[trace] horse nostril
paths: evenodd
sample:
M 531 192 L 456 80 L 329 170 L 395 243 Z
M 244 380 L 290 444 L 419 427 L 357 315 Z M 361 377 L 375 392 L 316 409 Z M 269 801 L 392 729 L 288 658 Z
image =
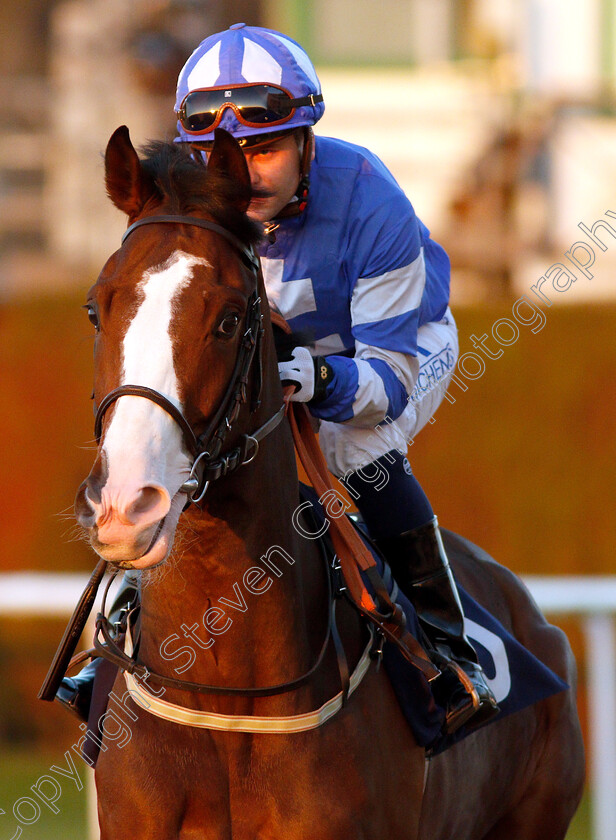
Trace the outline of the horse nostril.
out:
M 129 517 L 136 516 L 138 517 L 155 511 L 160 506 L 168 507 L 167 496 L 164 490 L 160 488 L 145 486 L 136 495 L 126 512 Z
M 101 504 L 101 489 L 100 482 L 97 478 L 90 475 L 80 486 L 76 494 L 74 506 L 77 517 L 84 522 L 91 519 Z
M 91 504 L 100 505 L 102 498 L 102 487 L 100 481 L 95 478 L 90 477 L 82 486 L 83 487 L 85 500 Z
M 88 500 L 87 487 L 87 483 L 85 480 L 79 488 L 76 495 L 74 505 L 75 512 L 78 519 L 83 520 L 91 518 L 94 512 L 92 507 Z

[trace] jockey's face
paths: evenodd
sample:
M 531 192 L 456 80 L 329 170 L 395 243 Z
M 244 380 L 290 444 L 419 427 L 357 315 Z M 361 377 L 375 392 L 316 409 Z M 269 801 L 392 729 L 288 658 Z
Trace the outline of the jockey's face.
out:
M 267 192 L 269 197 L 253 198 L 248 209 L 248 215 L 255 221 L 266 222 L 275 217 L 289 202 L 295 194 L 299 184 L 300 174 L 300 153 L 295 133 L 290 133 L 269 144 L 253 150 L 248 149 L 244 152 L 250 175 L 253 189 Z

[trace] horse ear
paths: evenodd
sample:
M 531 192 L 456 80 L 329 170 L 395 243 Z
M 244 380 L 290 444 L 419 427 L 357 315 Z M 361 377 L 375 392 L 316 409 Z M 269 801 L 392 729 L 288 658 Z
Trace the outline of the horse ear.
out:
M 128 215 L 130 220 L 135 218 L 141 211 L 148 200 L 157 191 L 152 178 L 144 170 L 130 139 L 129 131 L 126 126 L 121 126 L 115 130 L 108 143 L 105 154 L 105 182 L 108 196 L 116 207 Z
M 238 189 L 237 197 L 234 202 L 235 206 L 243 212 L 247 210 L 251 196 L 251 180 L 245 157 L 237 141 L 230 133 L 223 129 L 217 128 L 214 134 L 214 144 L 208 160 L 208 171 L 219 173 L 232 180 Z

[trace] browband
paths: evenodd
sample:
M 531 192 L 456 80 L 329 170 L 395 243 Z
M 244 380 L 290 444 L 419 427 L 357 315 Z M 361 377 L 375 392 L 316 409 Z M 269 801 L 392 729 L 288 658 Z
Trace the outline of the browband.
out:
M 250 268 L 258 268 L 259 262 L 252 248 L 246 247 L 242 241 L 229 231 L 217 224 L 208 220 L 197 217 L 177 215 L 158 215 L 140 219 L 130 225 L 124 233 L 121 241 L 122 245 L 128 237 L 134 230 L 143 225 L 158 223 L 166 223 L 183 224 L 200 227 L 217 233 L 229 241 L 241 255 Z

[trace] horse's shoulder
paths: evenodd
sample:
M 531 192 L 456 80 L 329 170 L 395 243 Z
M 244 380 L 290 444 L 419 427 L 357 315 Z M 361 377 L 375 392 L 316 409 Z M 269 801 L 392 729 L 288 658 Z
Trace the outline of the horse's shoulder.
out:
M 441 529 L 446 550 L 458 581 L 481 605 L 495 616 L 518 640 L 541 660 L 565 679 L 571 680 L 572 659 L 568 640 L 561 630 L 548 623 L 527 587 L 518 575 L 496 561 L 484 550 L 470 541 L 453 532 Z

